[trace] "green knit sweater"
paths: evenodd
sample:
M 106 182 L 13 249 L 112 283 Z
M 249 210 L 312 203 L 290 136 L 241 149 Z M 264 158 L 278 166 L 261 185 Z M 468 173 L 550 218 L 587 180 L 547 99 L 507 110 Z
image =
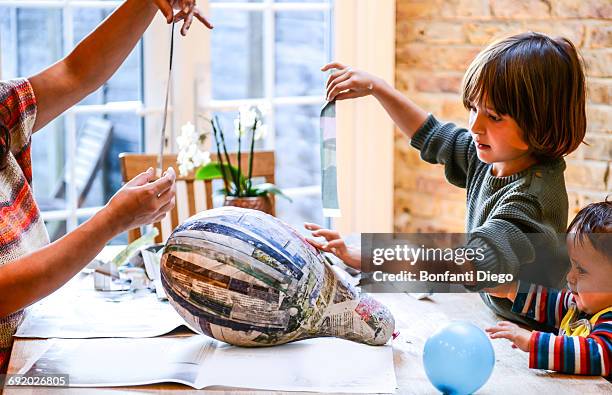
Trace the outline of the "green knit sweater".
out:
M 495 272 L 512 273 L 516 278 L 525 277 L 525 273 L 545 274 L 551 286 L 563 284 L 568 262 L 562 255 L 549 260 L 551 254 L 557 254 L 563 240 L 559 236 L 564 232 L 567 225 L 568 201 L 564 178 L 565 162 L 562 158 L 538 164 L 518 173 L 504 177 L 492 176 L 492 165 L 479 160 L 474 142 L 468 130 L 458 127 L 451 123 L 441 123 L 434 116 L 430 115 L 412 138 L 411 145 L 420 150 L 422 159 L 430 163 L 445 165 L 445 177 L 451 184 L 467 189 L 467 207 L 466 230 L 469 248 L 485 248 L 485 259 L 475 262 L 477 270 L 488 270 Z M 511 306 L 487 295 L 482 295 L 486 303 L 497 312 L 509 318 L 517 318 L 510 310 Z M 479 282 L 478 286 L 469 289 L 476 291 L 500 284 Z M 546 250 L 546 259 L 538 259 L 538 255 L 543 256 Z

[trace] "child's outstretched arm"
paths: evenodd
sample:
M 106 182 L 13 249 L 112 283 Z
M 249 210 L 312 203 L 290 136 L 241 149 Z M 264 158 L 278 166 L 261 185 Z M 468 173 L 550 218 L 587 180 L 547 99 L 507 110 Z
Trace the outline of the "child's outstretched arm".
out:
M 426 111 L 421 108 L 383 80 L 375 76 L 360 70 L 356 70 L 349 67 L 338 62 L 333 62 L 324 66 L 321 70 L 326 71 L 333 69 L 338 69 L 329 78 L 327 82 L 327 101 L 343 100 L 372 95 L 378 100 L 396 124 L 407 136 L 411 138 L 425 121 L 428 115 Z
M 553 334 L 537 331 L 532 332 L 521 328 L 512 323 L 503 321 L 498 323 L 495 327 L 485 329 L 490 333 L 491 338 L 504 338 L 510 340 L 517 348 L 530 353 L 529 360 L 529 367 L 535 369 L 546 369 L 568 374 L 597 375 L 607 377 L 611 374 L 612 352 L 612 311 L 601 316 L 595 325 L 591 334 L 586 337 L 572 336 L 557 336 Z
M 359 248 L 348 246 L 346 244 L 338 232 L 328 229 L 324 229 L 319 225 L 311 223 L 305 223 L 304 226 L 307 230 L 311 230 L 314 237 L 324 237 L 326 241 L 325 243 L 321 243 L 313 239 L 309 238 L 306 239 L 309 243 L 319 250 L 333 254 L 343 261 L 346 264 L 358 270 L 361 270 L 361 252 Z
M 180 7 L 181 11 L 174 16 L 175 20 L 185 20 L 181 32 L 185 34 L 194 17 L 211 29 L 212 25 L 199 13 L 192 0 L 127 0 L 90 34 L 65 58 L 36 75 L 29 78 L 37 101 L 37 114 L 33 131 L 38 130 L 89 94 L 97 89 L 113 75 L 135 46 L 152 20 L 159 7 L 164 14 L 168 23 L 172 22 L 172 7 Z

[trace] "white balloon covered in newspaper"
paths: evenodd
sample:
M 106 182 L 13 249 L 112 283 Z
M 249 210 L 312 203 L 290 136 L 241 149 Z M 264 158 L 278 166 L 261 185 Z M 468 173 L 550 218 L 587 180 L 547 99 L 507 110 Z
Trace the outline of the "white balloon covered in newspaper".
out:
M 167 242 L 161 262 L 161 280 L 170 302 L 193 330 L 222 341 L 238 346 L 271 346 L 314 337 L 336 337 L 371 345 L 384 345 L 394 333 L 394 318 L 387 308 L 367 294 L 361 294 L 334 271 L 324 256 L 307 242 L 296 230 L 274 217 L 258 211 L 233 207 L 224 207 L 205 211 L 188 219 L 174 231 Z

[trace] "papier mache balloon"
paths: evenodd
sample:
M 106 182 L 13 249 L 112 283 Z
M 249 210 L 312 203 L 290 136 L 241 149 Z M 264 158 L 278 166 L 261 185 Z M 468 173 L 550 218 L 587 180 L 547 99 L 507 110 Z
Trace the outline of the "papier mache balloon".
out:
M 167 242 L 161 262 L 161 280 L 170 302 L 192 329 L 222 341 L 238 346 L 272 346 L 308 338 L 333 336 L 371 345 L 384 345 L 394 332 L 394 318 L 387 308 L 367 294 L 361 294 L 334 271 L 324 256 L 313 247 L 295 230 L 276 218 L 262 212 L 234 207 L 224 207 L 205 211 L 188 219 L 174 231 Z

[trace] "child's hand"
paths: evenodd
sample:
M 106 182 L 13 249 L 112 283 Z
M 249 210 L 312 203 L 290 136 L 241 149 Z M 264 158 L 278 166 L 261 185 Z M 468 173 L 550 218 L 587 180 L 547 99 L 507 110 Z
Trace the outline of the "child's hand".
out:
M 328 229 L 324 229 L 319 225 L 311 223 L 305 223 L 304 227 L 308 230 L 312 231 L 312 235 L 316 237 L 323 237 L 326 239 L 326 243 L 321 243 L 313 239 L 307 238 L 307 241 L 316 248 L 322 251 L 332 253 L 348 265 L 359 270 L 361 269 L 361 253 L 360 249 L 346 245 L 344 241 L 340 236 L 338 232 Z
M 516 295 L 519 282 L 515 281 L 507 284 L 503 284 L 493 288 L 487 288 L 483 290 L 493 296 L 500 298 L 506 298 L 514 302 Z
M 337 62 L 333 62 L 322 67 L 321 71 L 327 71 L 333 68 L 339 69 L 331 74 L 327 82 L 327 101 L 351 99 L 371 95 L 374 91 L 378 78 L 363 71 L 353 69 Z
M 525 352 L 529 352 L 529 345 L 532 332 L 522 328 L 515 324 L 507 321 L 499 321 L 496 326 L 484 329 L 489 333 L 491 339 L 503 338 L 510 340 L 513 344 L 513 348 L 518 348 Z
M 212 24 L 202 15 L 199 9 L 196 5 L 196 0 L 153 0 L 154 3 L 160 10 L 165 17 L 168 23 L 177 22 L 183 20 L 183 25 L 181 29 L 181 34 L 185 36 L 192 23 L 194 17 L 204 24 L 209 30 L 213 28 Z M 173 9 L 179 10 L 175 16 Z

